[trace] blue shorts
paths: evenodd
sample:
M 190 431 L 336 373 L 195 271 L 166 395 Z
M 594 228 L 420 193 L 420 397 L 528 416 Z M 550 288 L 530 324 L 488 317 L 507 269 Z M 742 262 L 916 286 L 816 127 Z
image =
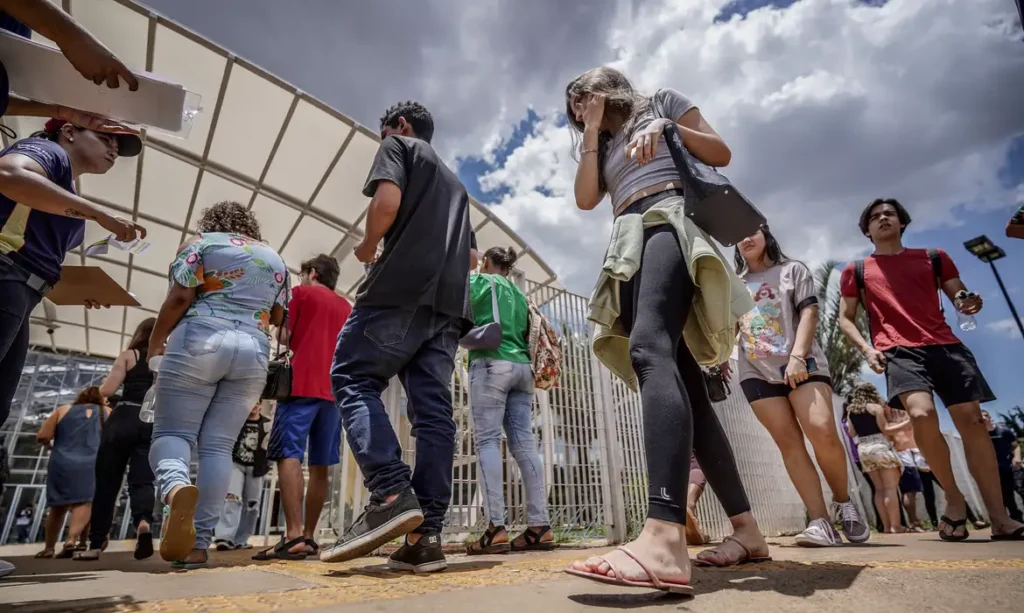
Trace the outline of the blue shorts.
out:
M 297 459 L 301 462 L 306 451 L 307 439 L 309 444 L 308 466 L 330 466 L 340 463 L 340 443 L 342 430 L 339 410 L 332 401 L 317 398 L 293 397 L 286 401 L 279 403 L 275 411 L 268 447 L 268 460 L 278 460 L 292 458 Z

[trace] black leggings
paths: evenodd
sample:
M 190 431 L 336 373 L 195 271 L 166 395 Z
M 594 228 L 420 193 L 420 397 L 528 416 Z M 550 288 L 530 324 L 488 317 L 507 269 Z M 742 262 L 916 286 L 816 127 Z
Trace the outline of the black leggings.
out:
M 154 476 L 148 460 L 153 424 L 142 422 L 139 418 L 140 406 L 122 401 L 105 422 L 95 464 L 95 488 L 90 521 L 90 548 L 99 549 L 110 535 L 115 506 L 121 490 L 126 468 L 128 472 L 128 488 L 133 526 L 137 527 L 142 520 L 152 524 L 155 503 Z
M 628 332 L 631 362 L 638 377 L 642 403 L 644 434 L 649 486 L 649 517 L 685 525 L 685 511 L 691 447 L 705 475 L 728 516 L 732 517 L 751 510 L 737 469 L 731 448 L 707 394 L 702 371 L 682 339 L 682 330 L 690 311 L 695 289 L 672 226 L 661 225 L 645 229 L 641 268 L 631 280 L 620 285 L 623 324 Z

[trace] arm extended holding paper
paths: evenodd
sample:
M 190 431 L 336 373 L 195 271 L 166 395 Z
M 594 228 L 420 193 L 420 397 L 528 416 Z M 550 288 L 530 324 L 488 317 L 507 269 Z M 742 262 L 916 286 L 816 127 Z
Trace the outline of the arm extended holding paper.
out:
M 132 91 L 136 91 L 139 86 L 138 80 L 126 66 L 102 43 L 59 7 L 47 0 L 0 0 L 0 10 L 20 21 L 33 30 L 54 41 L 68 60 L 82 76 L 98 85 L 106 83 L 109 88 L 118 88 L 122 78 Z
M 0 158 L 0 193 L 17 202 L 33 209 L 60 216 L 94 220 L 102 227 L 113 233 L 122 241 L 132 241 L 138 236 L 145 238 L 147 230 L 142 226 L 129 220 L 107 214 L 86 200 L 63 189 L 48 179 L 45 169 L 37 162 L 26 156 L 18 154 L 10 154 Z

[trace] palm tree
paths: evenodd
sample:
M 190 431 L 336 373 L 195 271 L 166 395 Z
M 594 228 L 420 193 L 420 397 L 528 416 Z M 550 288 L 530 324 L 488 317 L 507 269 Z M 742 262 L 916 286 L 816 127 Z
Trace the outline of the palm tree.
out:
M 839 326 L 839 318 L 841 298 L 839 290 L 832 282 L 833 276 L 841 262 L 834 260 L 830 260 L 821 264 L 814 272 L 816 286 L 818 290 L 819 312 L 819 319 L 816 331 L 816 340 L 826 356 L 835 392 L 841 396 L 845 395 L 860 378 L 860 373 L 865 361 L 864 356 L 847 341 Z M 865 337 L 869 337 L 866 313 L 860 308 L 857 318 L 858 326 Z

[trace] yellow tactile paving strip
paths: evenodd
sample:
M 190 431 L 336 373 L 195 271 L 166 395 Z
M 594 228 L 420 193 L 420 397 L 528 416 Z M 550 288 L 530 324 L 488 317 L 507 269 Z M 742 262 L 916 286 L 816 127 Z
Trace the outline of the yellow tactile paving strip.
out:
M 448 572 L 420 576 L 392 573 L 386 569 L 384 558 L 363 559 L 340 565 L 315 562 L 280 562 L 268 565 L 212 569 L 191 572 L 212 573 L 229 573 L 247 568 L 279 573 L 314 583 L 318 586 L 282 592 L 225 597 L 210 597 L 139 603 L 117 609 L 127 611 L 150 611 L 164 613 L 193 612 L 236 612 L 253 613 L 321 607 L 330 605 L 398 598 L 477 587 L 519 585 L 559 579 L 564 568 L 583 553 L 566 551 L 551 556 L 526 558 L 521 561 L 507 559 L 497 562 L 460 556 L 451 558 Z M 926 560 L 839 562 L 809 562 L 779 561 L 706 572 L 801 571 L 855 568 L 877 570 L 1024 570 L 1024 559 L 984 559 L 980 560 Z

